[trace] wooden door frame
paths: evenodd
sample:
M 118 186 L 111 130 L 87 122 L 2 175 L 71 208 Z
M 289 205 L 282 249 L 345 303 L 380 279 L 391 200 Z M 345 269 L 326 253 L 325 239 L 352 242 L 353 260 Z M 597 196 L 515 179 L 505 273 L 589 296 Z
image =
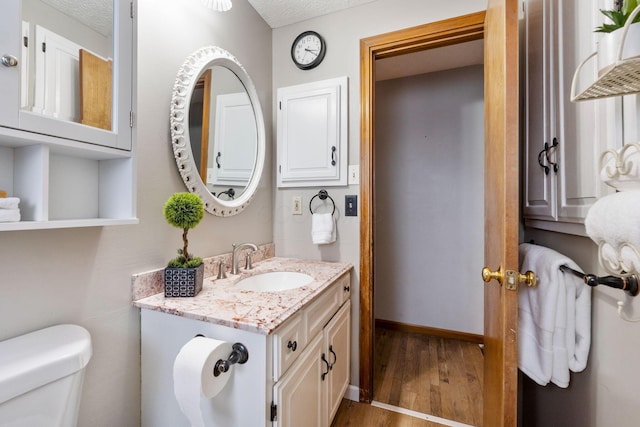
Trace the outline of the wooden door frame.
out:
M 373 397 L 374 312 L 374 279 L 373 275 L 374 255 L 374 192 L 375 104 L 375 60 L 481 39 L 484 37 L 485 11 L 471 14 L 366 38 L 360 41 L 360 109 L 361 113 L 360 176 L 361 219 L 360 224 L 360 332 L 359 397 L 360 401 L 370 403 Z

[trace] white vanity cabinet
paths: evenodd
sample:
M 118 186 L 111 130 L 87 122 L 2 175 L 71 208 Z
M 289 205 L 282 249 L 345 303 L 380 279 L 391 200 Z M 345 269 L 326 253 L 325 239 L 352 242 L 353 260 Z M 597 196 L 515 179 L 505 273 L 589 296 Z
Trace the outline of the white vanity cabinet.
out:
M 350 303 L 348 300 L 331 320 L 311 341 L 297 361 L 286 374 L 279 378 L 274 386 L 272 410 L 272 419 L 278 427 L 314 426 L 319 427 L 328 427 L 336 413 L 349 383 L 350 365 Z
M 183 316 L 145 309 L 141 311 L 142 427 L 188 427 L 188 420 L 181 412 L 173 392 L 173 365 L 178 352 L 190 339 L 199 334 L 207 337 L 230 342 L 241 342 L 248 348 L 249 358 L 246 364 L 234 365 L 232 377 L 219 394 L 210 399 L 201 399 L 200 408 L 206 425 L 212 427 L 244 426 L 259 427 L 329 427 L 349 384 L 350 376 L 350 273 L 341 274 L 316 296 L 267 335 L 190 318 L 192 314 L 185 312 Z M 240 310 L 247 308 L 240 303 Z
M 337 186 L 347 185 L 347 108 L 348 90 L 347 76 L 277 89 L 277 159 L 278 163 L 277 178 L 278 187 Z
M 4 60 L 0 68 L 0 186 L 10 196 L 20 198 L 21 222 L 0 222 L 0 231 L 11 230 L 75 227 L 137 223 L 135 216 L 135 183 L 133 135 L 135 1 L 131 0 L 115 0 L 87 7 L 82 15 L 73 15 L 80 10 L 75 4 L 67 2 L 68 10 L 59 10 L 40 0 L 5 0 L 0 15 L 0 53 Z M 106 15 L 108 19 L 91 19 Z
M 596 36 L 593 30 L 601 22 L 598 0 L 581 1 L 577 0 L 526 0 L 524 4 L 524 65 L 523 86 L 526 101 L 524 127 L 525 142 L 524 153 L 524 175 L 523 213 L 528 226 L 575 234 L 585 234 L 583 223 L 589 208 L 605 190 L 598 178 L 598 160 L 600 153 L 615 141 L 615 127 L 611 117 L 613 110 L 611 100 L 572 103 L 570 99 L 571 83 L 575 69 L 596 47 Z M 593 63 L 580 77 L 578 86 L 585 86 L 594 79 L 597 67 Z

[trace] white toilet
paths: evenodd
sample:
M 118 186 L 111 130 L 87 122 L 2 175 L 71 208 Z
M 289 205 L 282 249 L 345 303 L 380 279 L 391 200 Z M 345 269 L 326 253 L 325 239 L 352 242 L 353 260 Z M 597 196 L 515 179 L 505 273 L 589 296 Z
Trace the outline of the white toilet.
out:
M 57 325 L 0 342 L 0 427 L 76 427 L 84 373 L 84 369 L 92 355 L 91 338 L 87 330 L 77 325 Z

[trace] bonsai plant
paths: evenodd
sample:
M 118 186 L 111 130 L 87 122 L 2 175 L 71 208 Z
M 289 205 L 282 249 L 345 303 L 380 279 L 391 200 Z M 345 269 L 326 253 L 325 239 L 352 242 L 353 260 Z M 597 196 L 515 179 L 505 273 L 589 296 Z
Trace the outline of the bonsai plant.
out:
M 164 205 L 164 215 L 168 223 L 175 227 L 182 229 L 183 248 L 178 249 L 178 256 L 170 261 L 164 271 L 165 296 L 195 296 L 202 288 L 204 265 L 201 257 L 194 257 L 188 250 L 188 231 L 198 225 L 204 215 L 204 205 L 200 197 L 193 193 L 184 192 L 173 194 Z
M 622 0 L 617 3 L 618 7 L 612 10 L 600 10 L 611 22 L 607 22 L 596 28 L 595 31 L 601 34 L 598 44 L 598 67 L 600 76 L 606 72 L 621 59 L 632 58 L 640 55 L 640 15 L 638 5 L 638 0 Z M 629 26 L 628 32 L 623 41 L 623 35 L 624 31 L 619 31 L 628 23 Z M 624 44 L 622 51 L 621 44 Z

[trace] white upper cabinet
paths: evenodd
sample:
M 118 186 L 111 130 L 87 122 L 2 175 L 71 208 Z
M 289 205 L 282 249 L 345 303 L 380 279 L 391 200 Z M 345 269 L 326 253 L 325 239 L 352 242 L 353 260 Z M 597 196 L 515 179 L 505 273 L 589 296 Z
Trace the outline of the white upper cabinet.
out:
M 311 83 L 281 88 L 277 90 L 278 180 L 278 187 L 339 186 L 347 185 L 347 154 L 348 150 L 347 133 L 347 76 Z
M 0 222 L 0 230 L 15 230 L 93 226 L 136 223 L 133 121 L 135 56 L 134 35 L 134 2 L 130 0 L 104 0 L 81 8 L 74 2 L 54 2 L 38 0 L 3 0 L 0 16 L 0 100 L 0 189 L 7 192 L 8 196 L 20 198 L 20 221 Z
M 36 0 L 7 0 L 3 2 L 3 12 L 0 16 L 0 54 L 15 60 L 15 66 L 0 66 L 0 92 L 3 101 L 0 107 L 0 126 L 58 138 L 126 150 L 131 150 L 132 78 L 133 48 L 133 24 L 131 0 L 117 0 L 92 3 L 92 7 L 80 8 L 68 2 L 69 10 L 56 9 L 47 2 Z
M 571 83 L 576 67 L 596 49 L 596 36 L 593 30 L 600 23 L 599 0 L 575 0 L 528 0 L 524 3 L 525 11 L 524 27 L 525 59 L 524 75 L 525 109 L 525 140 L 524 159 L 525 163 L 524 214 L 529 226 L 576 234 L 584 234 L 583 222 L 589 208 L 605 190 L 598 177 L 598 161 L 600 154 L 615 142 L 615 120 L 610 119 L 615 106 L 615 99 L 574 103 L 570 101 Z M 595 65 L 580 76 L 586 81 L 578 83 L 584 87 L 597 73 Z

